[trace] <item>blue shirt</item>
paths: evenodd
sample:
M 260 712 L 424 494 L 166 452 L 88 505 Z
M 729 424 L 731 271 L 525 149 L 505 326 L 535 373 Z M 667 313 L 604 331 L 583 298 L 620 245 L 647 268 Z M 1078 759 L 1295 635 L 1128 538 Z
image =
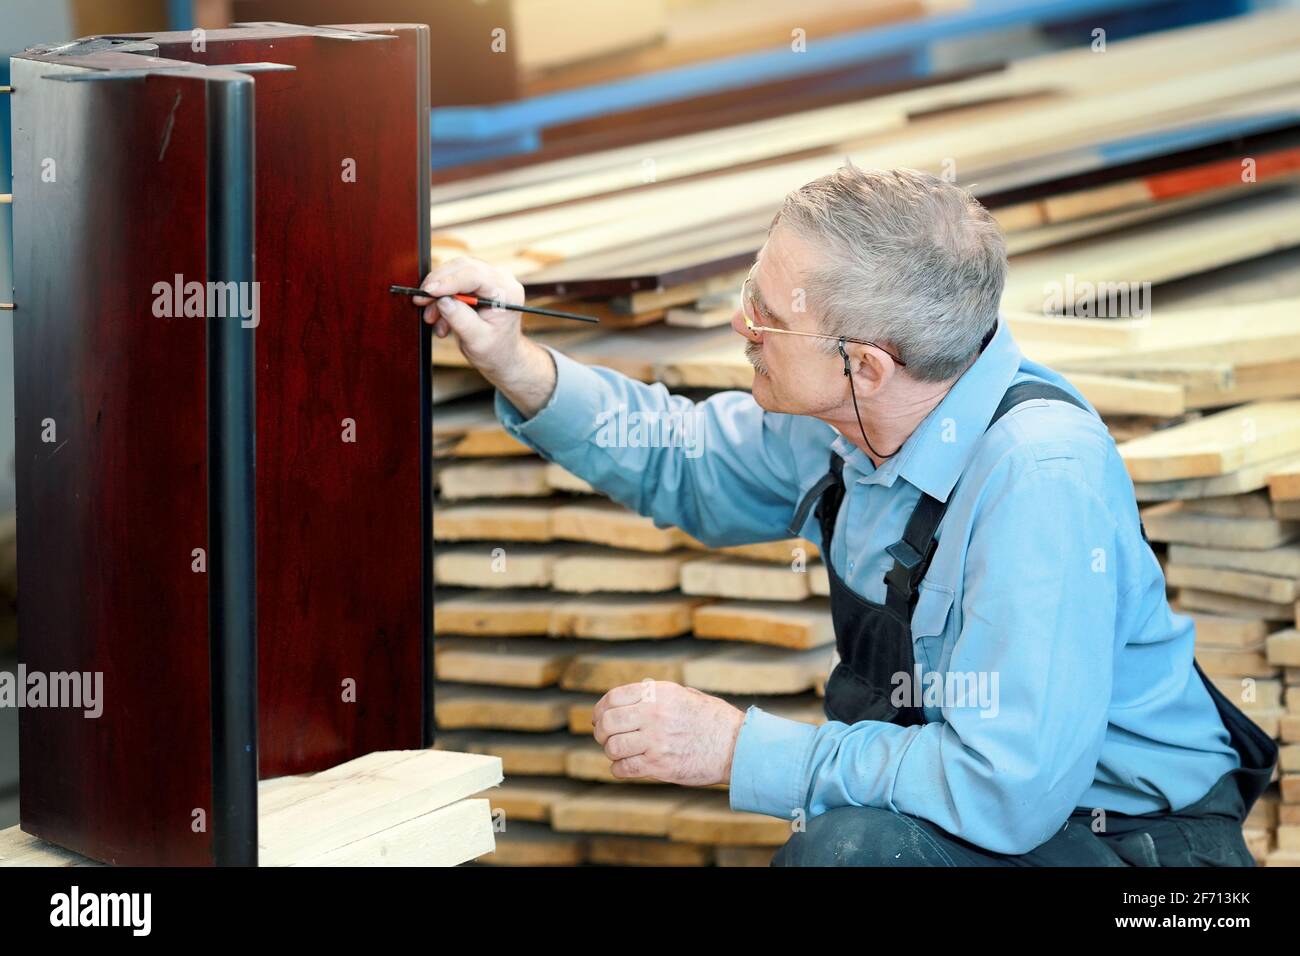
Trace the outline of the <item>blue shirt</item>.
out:
M 875 720 L 812 726 L 750 707 L 737 740 L 730 783 L 731 807 L 796 820 L 842 806 L 876 806 L 926 819 L 966 841 L 999 853 L 1022 854 L 1051 838 L 1077 807 L 1133 814 L 1183 808 L 1199 799 L 1240 760 L 1193 663 L 1194 622 L 1170 609 L 1159 564 L 1141 534 L 1133 486 L 1111 437 L 1098 417 L 1066 403 L 1033 399 L 985 430 L 1005 390 L 1016 381 L 1044 380 L 1079 395 L 1060 375 L 1023 357 L 1004 320 L 985 350 L 894 456 L 877 468 L 865 453 L 817 418 L 767 412 L 745 391 L 726 391 L 697 403 L 605 368 L 585 366 L 554 350 L 558 383 L 546 406 L 528 420 L 498 391 L 496 415 L 512 435 L 622 504 L 717 547 L 785 538 L 802 494 L 827 472 L 831 449 L 843 458 L 844 496 L 828 556 L 847 585 L 871 602 L 884 602 L 887 547 L 899 539 L 922 490 L 948 504 L 933 562 L 921 587 L 911 627 L 922 692 L 939 677 L 973 675 L 995 694 L 985 697 L 921 696 L 926 723 L 908 727 Z M 810 513 L 800 534 L 821 546 L 818 523 Z

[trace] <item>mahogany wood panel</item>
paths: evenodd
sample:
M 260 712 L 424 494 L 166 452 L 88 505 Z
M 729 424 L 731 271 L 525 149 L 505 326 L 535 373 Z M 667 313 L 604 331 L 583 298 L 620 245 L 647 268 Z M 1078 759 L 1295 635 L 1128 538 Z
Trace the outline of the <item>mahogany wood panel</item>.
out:
M 37 78 L 64 67 L 17 59 L 15 165 L 16 301 L 21 658 L 30 670 L 103 670 L 106 705 L 98 721 L 67 710 L 24 710 L 20 717 L 23 828 L 96 859 L 127 863 L 210 863 L 210 837 L 190 827 L 192 810 L 211 807 L 211 777 L 206 578 L 191 571 L 191 554 L 207 537 L 204 319 L 155 319 L 153 283 L 205 278 L 205 112 L 202 80 L 156 76 L 129 82 L 58 83 Z M 297 70 L 256 75 L 256 261 L 261 304 L 256 334 L 259 761 L 263 777 L 318 770 L 374 750 L 421 747 L 425 718 L 421 486 L 422 341 L 420 313 L 386 287 L 421 277 L 422 234 L 427 248 L 426 29 L 398 27 L 390 40 L 355 41 L 254 30 L 210 31 L 205 53 L 192 52 L 189 33 L 154 35 L 161 57 L 217 63 L 280 62 Z M 57 157 L 58 182 L 41 183 L 41 160 Z M 56 419 L 57 442 L 41 441 L 43 419 Z M 354 424 L 355 442 L 344 441 L 345 419 Z
M 94 720 L 73 709 L 29 708 L 20 711 L 20 810 L 25 831 L 106 861 L 198 864 L 210 859 L 210 833 L 192 831 L 192 811 L 211 805 L 206 575 L 191 571 L 191 549 L 206 547 L 205 327 L 200 318 L 155 318 L 152 284 L 179 274 L 201 279 L 205 271 L 205 109 L 203 83 L 161 76 L 130 83 L 61 83 L 37 78 L 60 69 L 47 63 L 14 59 L 14 95 L 15 370 L 20 660 L 30 672 L 102 672 L 103 714 Z
M 162 56 L 212 64 L 270 61 L 297 66 L 294 72 L 256 74 L 257 262 L 262 314 L 257 333 L 257 490 L 260 767 L 263 776 L 319 770 L 373 750 L 420 747 L 422 692 L 420 471 L 419 466 L 420 312 L 387 291 L 390 282 L 418 282 L 420 224 L 418 29 L 408 27 L 383 40 L 345 40 L 312 36 L 261 39 L 253 29 L 209 32 L 206 52 L 194 53 L 189 33 L 155 35 Z M 343 442 L 345 419 L 355 422 L 355 442 Z M 344 700 L 344 681 L 355 681 L 356 702 Z M 347 160 L 355 163 L 355 182 L 344 177 Z

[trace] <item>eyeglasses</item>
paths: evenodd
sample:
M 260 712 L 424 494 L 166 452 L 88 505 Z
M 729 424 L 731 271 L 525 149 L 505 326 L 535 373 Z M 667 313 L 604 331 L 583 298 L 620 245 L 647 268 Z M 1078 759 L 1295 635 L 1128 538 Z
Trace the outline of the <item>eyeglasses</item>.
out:
M 834 339 L 866 345 L 877 349 L 888 355 L 899 367 L 907 367 L 905 363 L 892 352 L 871 341 L 843 336 L 784 329 L 758 325 L 752 317 L 757 311 L 757 302 L 752 292 L 754 271 L 758 267 L 756 262 L 743 284 L 741 292 L 741 309 L 746 328 L 752 332 L 765 332 Z

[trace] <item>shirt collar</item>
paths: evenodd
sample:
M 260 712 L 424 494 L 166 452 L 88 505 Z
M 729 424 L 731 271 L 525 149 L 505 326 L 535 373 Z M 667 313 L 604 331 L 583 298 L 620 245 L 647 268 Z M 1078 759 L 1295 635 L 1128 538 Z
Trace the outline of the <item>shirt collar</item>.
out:
M 1007 322 L 1000 316 L 993 336 L 974 363 L 967 369 L 940 403 L 919 425 L 897 453 L 875 469 L 866 454 L 841 434 L 831 446 L 848 463 L 867 476 L 862 481 L 892 486 L 898 476 L 940 501 L 946 501 L 969 460 L 979 439 L 987 428 L 993 414 L 1020 367 L 1022 354 L 1011 333 Z

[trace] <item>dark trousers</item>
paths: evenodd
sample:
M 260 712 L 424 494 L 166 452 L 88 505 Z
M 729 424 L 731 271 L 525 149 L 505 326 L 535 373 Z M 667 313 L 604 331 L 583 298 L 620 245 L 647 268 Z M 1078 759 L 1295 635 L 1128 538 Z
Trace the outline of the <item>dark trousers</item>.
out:
M 1078 809 L 1048 841 L 1019 856 L 994 853 L 953 836 L 931 822 L 878 808 L 840 807 L 813 818 L 778 851 L 772 861 L 773 866 L 1237 866 L 1255 866 L 1241 831 L 1246 805 L 1234 771 L 1223 776 L 1200 801 L 1179 811 L 1130 816 L 1107 812 L 1101 832 L 1095 832 L 1092 812 Z

